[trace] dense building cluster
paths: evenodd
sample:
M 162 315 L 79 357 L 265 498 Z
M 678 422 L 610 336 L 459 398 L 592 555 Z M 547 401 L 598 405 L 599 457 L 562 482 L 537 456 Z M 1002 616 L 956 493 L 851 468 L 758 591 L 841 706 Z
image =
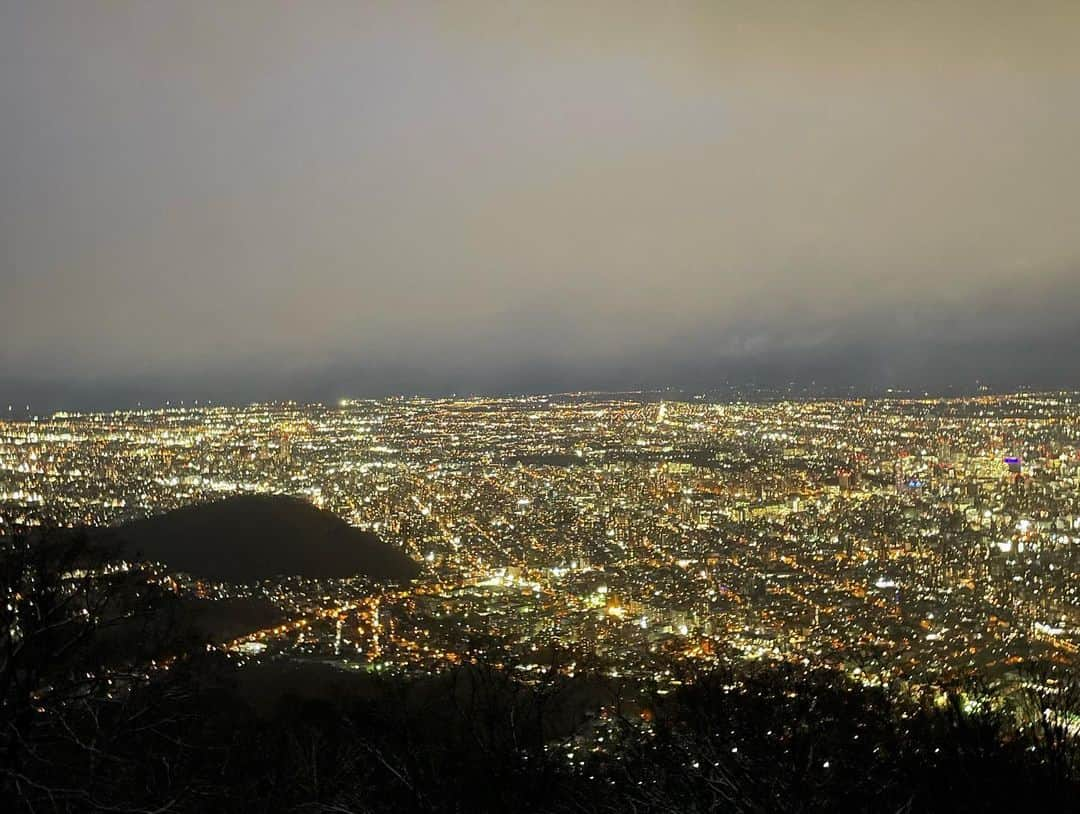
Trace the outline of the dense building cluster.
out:
M 527 675 L 549 663 L 555 649 L 573 655 L 560 668 L 572 673 L 578 660 L 664 693 L 689 669 L 735 655 L 841 669 L 857 681 L 903 689 L 933 687 L 973 674 L 1002 680 L 1022 658 L 1074 665 L 1080 646 L 1080 395 L 1065 393 L 930 399 L 713 401 L 707 395 L 637 394 L 496 398 L 347 401 L 335 406 L 268 404 L 239 408 L 210 406 L 53 417 L 0 423 L 0 512 L 11 525 L 105 525 L 239 492 L 299 495 L 408 552 L 425 571 L 408 587 L 289 576 L 249 585 L 213 585 L 179 573 L 163 578 L 194 597 L 262 597 L 275 602 L 289 621 L 269 629 L 252 631 L 227 644 L 239 660 L 271 656 L 329 662 L 344 668 L 420 674 L 493 654 Z

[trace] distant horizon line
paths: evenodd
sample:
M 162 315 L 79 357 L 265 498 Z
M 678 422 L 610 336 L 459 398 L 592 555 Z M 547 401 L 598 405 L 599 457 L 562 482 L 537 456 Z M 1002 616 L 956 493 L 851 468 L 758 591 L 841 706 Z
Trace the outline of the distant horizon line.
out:
M 213 409 L 239 409 L 278 407 L 338 409 L 356 404 L 402 401 L 419 402 L 542 400 L 565 398 L 638 397 L 626 400 L 648 403 L 668 394 L 671 402 L 740 403 L 819 400 L 825 401 L 864 400 L 887 401 L 959 401 L 982 397 L 1080 395 L 1080 386 L 1054 388 L 1021 386 L 998 389 L 982 384 L 971 386 L 950 386 L 947 391 L 909 387 L 863 388 L 856 386 L 798 385 L 794 383 L 784 386 L 745 383 L 723 385 L 705 389 L 672 385 L 649 388 L 589 389 L 545 392 L 488 392 L 476 391 L 464 393 L 394 393 L 376 396 L 348 396 L 327 400 L 267 399 L 244 400 L 232 399 L 166 399 L 159 402 L 97 409 L 63 408 L 45 410 L 31 415 L 33 404 L 26 404 L 20 410 L 13 401 L 0 414 L 0 422 L 21 423 L 59 418 L 135 414 L 150 414 Z

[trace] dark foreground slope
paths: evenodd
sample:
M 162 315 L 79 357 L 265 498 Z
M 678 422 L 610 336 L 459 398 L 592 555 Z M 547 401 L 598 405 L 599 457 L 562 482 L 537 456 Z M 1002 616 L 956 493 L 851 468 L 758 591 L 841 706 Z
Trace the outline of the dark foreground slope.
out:
M 445 813 L 597 814 L 674 812 L 892 812 L 1075 811 L 1080 797 L 1080 742 L 1074 731 L 1080 712 L 1080 680 L 1058 664 L 1025 665 L 1007 699 L 978 681 L 916 698 L 852 681 L 845 671 L 809 670 L 797 663 L 746 662 L 727 653 L 728 665 L 701 672 L 676 659 L 665 669 L 683 680 L 671 693 L 612 674 L 608 662 L 551 647 L 543 671 L 522 673 L 511 660 L 468 664 L 435 676 L 337 670 L 327 664 L 270 659 L 244 665 L 221 651 L 172 640 L 160 614 L 187 611 L 161 582 L 139 582 L 141 571 L 106 570 L 108 551 L 95 551 L 84 534 L 0 538 L 0 806 L 0 811 L 78 814 L 91 811 L 182 814 Z M 101 641 L 120 619 L 123 634 Z
M 653 725 L 615 718 L 590 722 L 606 726 L 603 742 L 545 737 L 546 720 L 577 696 L 571 686 L 522 684 L 499 668 L 473 664 L 436 678 L 407 680 L 341 672 L 324 665 L 263 664 L 235 670 L 216 652 L 184 662 L 123 698 L 123 706 L 103 700 L 84 715 L 79 708 L 54 706 L 28 717 L 21 729 L 0 728 L 0 795 L 14 812 L 154 811 L 244 814 L 367 812 L 582 814 L 737 812 L 741 814 L 869 812 L 955 814 L 962 812 L 1075 811 L 1080 792 L 1074 741 L 1021 730 L 990 714 L 894 705 L 884 696 L 844 684 L 841 675 L 792 680 L 791 673 L 704 677 L 658 704 Z
M 377 580 L 407 581 L 417 575 L 418 567 L 408 556 L 371 533 L 355 529 L 334 514 L 319 509 L 303 500 L 282 496 L 242 496 L 190 506 L 107 530 L 102 536 L 110 542 L 119 542 L 132 554 L 166 563 L 170 567 L 205 578 L 238 582 L 248 582 L 279 575 L 298 575 L 311 578 L 342 578 L 361 574 Z

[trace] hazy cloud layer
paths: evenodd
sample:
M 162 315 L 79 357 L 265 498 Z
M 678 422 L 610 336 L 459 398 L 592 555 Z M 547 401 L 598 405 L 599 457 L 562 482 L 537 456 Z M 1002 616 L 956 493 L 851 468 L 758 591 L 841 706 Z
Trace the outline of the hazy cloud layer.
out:
M 680 383 L 705 386 L 722 377 L 932 386 L 981 378 L 1004 384 L 1080 384 L 1080 227 L 1080 2 L 754 2 L 570 4 L 0 1 L 0 398 L 101 404 L 146 397 L 307 398 L 398 390 L 531 390 Z

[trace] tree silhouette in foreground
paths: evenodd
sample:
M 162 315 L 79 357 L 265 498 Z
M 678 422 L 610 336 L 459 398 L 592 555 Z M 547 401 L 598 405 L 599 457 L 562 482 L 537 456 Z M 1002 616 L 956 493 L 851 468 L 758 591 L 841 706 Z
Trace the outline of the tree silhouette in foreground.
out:
M 573 679 L 561 668 L 568 655 L 552 650 L 550 668 L 523 680 L 512 665 L 470 664 L 432 678 L 386 679 L 279 660 L 238 670 L 227 658 L 178 635 L 171 614 L 182 606 L 138 571 L 116 568 L 113 552 L 96 548 L 77 535 L 4 538 L 0 552 L 0 796 L 14 810 L 33 812 L 162 812 L 169 811 L 426 812 L 982 811 L 1049 803 L 1067 809 L 1079 795 L 1076 729 L 1080 685 L 1062 669 L 1044 665 L 1025 672 L 1000 706 L 975 685 L 922 701 L 852 684 L 843 674 L 779 664 L 733 665 L 703 674 L 686 673 L 681 690 L 665 696 L 637 687 L 638 704 L 623 703 L 628 689 L 579 661 Z

